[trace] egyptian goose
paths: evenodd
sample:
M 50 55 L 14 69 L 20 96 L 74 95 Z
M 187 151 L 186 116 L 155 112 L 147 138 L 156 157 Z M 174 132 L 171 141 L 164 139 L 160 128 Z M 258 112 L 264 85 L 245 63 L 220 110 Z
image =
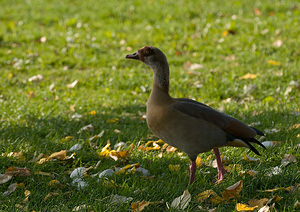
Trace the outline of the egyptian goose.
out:
M 154 75 L 154 79 L 152 91 L 147 103 L 147 109 L 146 118 L 148 126 L 153 133 L 155 135 L 170 145 L 178 148 L 186 153 L 191 160 L 190 171 L 190 177 L 189 184 L 192 184 L 195 178 L 196 166 L 196 160 L 198 153 L 207 152 L 212 149 L 216 157 L 218 173 L 218 181 L 222 181 L 226 172 L 223 166 L 218 148 L 223 146 L 246 147 L 259 155 L 258 151 L 249 143 L 255 143 L 265 148 L 266 147 L 254 138 L 257 135 L 265 135 L 259 130 L 248 126 L 242 122 L 223 113 L 217 111 L 206 105 L 190 99 L 182 98 L 172 98 L 169 94 L 169 66 L 165 55 L 158 48 L 145 46 L 134 53 L 126 56 L 129 59 L 133 59 L 141 61 L 153 69 Z

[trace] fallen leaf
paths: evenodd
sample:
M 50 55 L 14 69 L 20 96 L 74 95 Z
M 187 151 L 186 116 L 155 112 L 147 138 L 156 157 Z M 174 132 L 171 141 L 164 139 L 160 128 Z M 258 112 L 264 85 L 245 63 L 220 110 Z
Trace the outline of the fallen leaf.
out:
M 280 66 L 281 64 L 281 63 L 273 60 L 269 60 L 268 63 L 268 64 L 276 66 Z
M 86 182 L 81 178 L 75 178 L 72 182 L 73 186 L 74 185 L 79 189 L 83 189 L 89 184 Z
M 187 191 L 189 190 L 185 190 L 182 195 L 178 197 L 173 200 L 171 206 L 173 207 L 171 208 L 183 210 L 187 207 L 191 200 L 191 194 Z
M 297 161 L 295 156 L 290 154 L 285 154 L 283 160 L 282 158 L 281 164 L 282 166 L 286 166 L 291 163 L 296 163 Z
M 261 143 L 267 148 L 276 146 L 280 145 L 280 142 L 278 141 L 265 141 Z
M 100 173 L 99 174 L 99 178 L 108 177 L 113 175 L 114 171 L 115 170 L 109 169 L 107 169 L 105 170 Z
M 132 212 L 136 212 L 143 211 L 145 207 L 149 205 L 151 203 L 149 202 L 144 200 L 140 202 L 133 202 L 131 205 Z
M 211 190 L 207 190 L 203 192 L 198 194 L 198 195 L 195 196 L 195 200 L 198 202 L 202 202 L 204 201 L 213 195 L 213 196 L 217 195 L 214 191 L 210 189 Z
M 67 85 L 68 88 L 74 88 L 77 84 L 79 81 L 77 80 L 73 81 L 72 83 L 68 84 Z
M 55 192 L 51 192 L 47 194 L 43 200 L 43 202 L 47 201 L 50 197 L 57 196 L 61 195 L 60 194 L 60 193 Z
M 270 206 L 266 205 L 262 207 L 261 207 L 258 212 L 270 212 Z
M 259 207 L 257 206 L 252 207 L 245 204 L 237 203 L 236 206 L 236 210 L 239 211 L 252 211 L 256 209 L 257 208 Z
M 67 151 L 65 150 L 60 150 L 62 151 L 52 153 L 47 159 L 47 160 L 54 159 L 52 158 L 60 160 L 65 160 L 66 158 Z
M 7 191 L 3 192 L 3 196 L 9 195 L 10 194 L 15 191 L 17 187 L 17 183 L 12 183 L 14 184 L 9 185 Z
M 238 197 L 240 192 L 241 192 L 243 185 L 243 181 L 239 180 L 241 181 L 239 181 L 231 186 L 227 187 L 223 193 L 222 191 L 222 196 L 225 200 L 229 200 L 233 198 Z
M 85 205 L 82 205 L 76 206 L 71 210 L 76 212 L 77 211 L 94 211 L 89 209 L 92 207 L 88 205 L 83 204 Z
M 78 134 L 79 134 L 84 131 L 93 130 L 93 128 L 94 128 L 92 124 L 88 124 L 90 125 L 87 125 L 81 128 L 77 133 Z
M 125 203 L 130 202 L 134 199 L 131 197 L 121 196 L 117 194 L 109 196 L 110 202 L 113 203 Z
M 201 69 L 204 67 L 202 66 L 204 65 L 200 64 L 194 63 L 196 64 L 191 64 L 189 68 L 190 70 L 194 70 Z
M 257 206 L 257 207 L 261 208 L 262 207 L 268 203 L 268 199 L 266 198 L 262 198 L 264 199 L 252 199 L 248 201 L 248 204 L 253 207 Z
M 34 163 L 40 160 L 41 158 L 46 157 L 43 153 L 41 153 L 36 157 L 34 157 L 29 161 L 28 162 Z
M 103 130 L 98 134 L 89 138 L 88 141 L 92 141 L 96 139 L 101 138 L 104 134 L 105 131 Z
M 151 176 L 151 175 L 150 171 L 144 168 L 140 167 L 138 167 L 137 169 L 136 167 L 136 172 L 138 172 L 142 173 L 143 176 Z
M 66 142 L 71 140 L 75 137 L 73 136 L 67 136 L 60 141 L 62 142 Z
M 74 169 L 70 175 L 70 178 L 80 178 L 84 177 L 84 176 L 86 172 L 87 168 L 83 167 L 79 167 L 75 169 Z
M 19 160 L 25 161 L 26 160 L 26 156 L 25 158 L 23 151 L 19 151 L 21 152 L 11 152 L 6 155 L 7 157 L 11 157 Z
M 53 178 L 56 177 L 52 174 L 47 172 L 40 171 L 36 171 L 32 174 L 37 175 L 39 175 L 48 176 Z
M 72 152 L 81 150 L 82 149 L 82 145 L 80 144 L 76 144 L 74 145 L 68 150 Z
M 243 155 L 245 161 L 250 162 L 255 162 L 259 161 L 259 159 L 251 157 L 245 154 L 244 153 L 244 157 Z
M 290 186 L 288 187 L 284 188 L 286 187 L 278 187 L 271 189 L 261 190 L 261 192 L 272 192 L 282 190 L 291 191 L 292 187 Z
M 247 73 L 247 74 L 239 78 L 242 79 L 254 79 L 260 74 L 253 74 Z
M 11 180 L 12 179 L 12 175 L 4 174 L 0 174 L 0 184 L 3 184 Z
M 203 165 L 204 165 L 204 163 L 202 159 L 198 156 L 197 155 L 196 162 L 196 166 L 199 167 Z
M 105 179 L 102 181 L 102 186 L 104 186 L 106 188 L 117 188 L 118 186 L 113 180 L 109 180 Z
M 25 190 L 24 194 L 25 196 L 25 198 L 22 202 L 23 204 L 28 202 L 29 197 L 31 194 L 32 193 L 28 190 Z
M 5 172 L 6 175 L 17 176 L 30 176 L 31 174 L 29 169 L 25 168 L 13 167 L 9 167 Z

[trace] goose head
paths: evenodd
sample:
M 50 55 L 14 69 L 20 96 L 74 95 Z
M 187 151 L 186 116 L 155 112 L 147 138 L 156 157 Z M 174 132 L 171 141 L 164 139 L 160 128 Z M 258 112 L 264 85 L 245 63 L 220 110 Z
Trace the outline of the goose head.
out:
M 126 55 L 126 58 L 129 59 L 133 59 L 141 61 L 147 65 L 154 70 L 157 70 L 161 68 L 164 68 L 164 66 L 168 66 L 167 60 L 166 57 L 161 50 L 155 47 L 150 46 L 146 46 L 140 49 L 136 52 L 132 54 Z

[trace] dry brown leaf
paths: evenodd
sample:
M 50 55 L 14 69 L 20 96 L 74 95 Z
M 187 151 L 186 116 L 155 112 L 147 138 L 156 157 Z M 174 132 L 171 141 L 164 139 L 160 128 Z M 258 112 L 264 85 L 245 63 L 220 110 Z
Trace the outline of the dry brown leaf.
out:
M 236 210 L 239 211 L 252 211 L 256 209 L 257 208 L 259 207 L 257 206 L 252 207 L 245 204 L 237 203 L 236 206 Z
M 52 159 L 52 158 L 60 160 L 65 160 L 66 158 L 67 151 L 66 150 L 62 150 L 58 152 L 56 152 L 51 154 L 47 159 L 48 160 Z
M 17 176 L 30 176 L 31 174 L 30 170 L 26 168 L 13 167 L 9 167 L 5 172 L 6 175 Z
M 243 181 L 242 180 L 238 181 L 238 182 L 231 186 L 226 188 L 224 192 L 222 192 L 222 197 L 226 200 L 228 200 L 239 196 L 240 191 L 241 192 L 243 185 Z
M 173 200 L 171 206 L 175 209 L 179 209 L 183 210 L 187 207 L 191 200 L 191 194 L 187 191 L 189 190 L 185 190 L 182 195 L 178 197 Z
M 255 74 L 247 73 L 247 74 L 239 78 L 242 79 L 254 79 L 260 74 Z
M 248 204 L 253 207 L 256 206 L 260 208 L 267 204 L 268 203 L 268 199 L 266 198 L 262 198 L 264 199 L 252 199 L 248 201 Z
M 133 212 L 136 212 L 143 211 L 145 207 L 149 205 L 151 203 L 149 202 L 144 200 L 140 202 L 134 202 L 131 204 L 131 208 Z
M 213 195 L 217 195 L 214 191 L 210 189 L 211 190 L 207 190 L 203 192 L 202 192 L 195 196 L 195 200 L 198 202 L 200 202 L 200 203 L 204 201 Z
M 41 158 L 46 157 L 43 153 L 40 153 L 36 158 L 35 156 L 29 161 L 28 162 L 34 163 L 40 160 Z

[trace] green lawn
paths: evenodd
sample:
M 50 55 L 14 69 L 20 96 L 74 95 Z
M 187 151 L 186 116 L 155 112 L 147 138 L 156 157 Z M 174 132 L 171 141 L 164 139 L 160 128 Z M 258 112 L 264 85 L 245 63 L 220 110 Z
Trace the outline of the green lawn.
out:
M 163 200 L 163 204 L 150 204 L 144 211 L 168 211 L 167 206 L 187 188 L 192 196 L 192 200 L 185 211 L 199 211 L 198 205 L 204 208 L 215 208 L 219 211 L 236 211 L 236 203 L 247 203 L 251 199 L 271 198 L 277 195 L 283 198 L 274 204 L 277 211 L 295 211 L 294 205 L 299 197 L 299 191 L 294 193 L 283 190 L 266 193 L 259 191 L 279 187 L 294 186 L 300 182 L 299 165 L 299 133 L 300 43 L 300 1 L 279 0 L 254 1 L 222 0 L 203 1 L 165 0 L 134 1 L 20 0 L 0 0 L 0 174 L 4 174 L 8 167 L 27 167 L 32 176 L 15 176 L 8 182 L 0 184 L 0 211 L 70 211 L 76 206 L 87 205 L 86 211 L 131 211 L 131 203 L 144 200 L 153 202 Z M 187 187 L 189 175 L 189 160 L 184 153 L 181 157 L 177 152 L 160 154 L 161 150 L 137 151 L 138 147 L 150 140 L 157 140 L 148 129 L 144 118 L 146 102 L 152 87 L 152 71 L 142 63 L 126 60 L 124 56 L 146 45 L 156 46 L 165 52 L 170 64 L 170 92 L 173 97 L 185 97 L 192 98 L 233 116 L 266 132 L 265 141 L 280 141 L 279 145 L 264 150 L 258 147 L 262 155 L 259 162 L 248 162 L 243 159 L 244 154 L 259 158 L 247 149 L 222 148 L 220 152 L 228 158 L 227 164 L 240 164 L 239 168 L 231 172 L 221 184 L 213 183 L 218 170 L 205 165 L 197 169 L 196 180 L 193 185 Z M 228 202 L 215 205 L 208 201 L 198 203 L 194 197 L 205 190 L 212 189 L 220 195 L 223 190 L 240 180 L 244 181 L 240 197 Z M 108 179 L 114 181 L 113 185 L 91 176 L 106 169 L 120 167 L 136 163 L 148 170 L 155 177 L 145 178 L 139 173 L 115 174 Z M 134 147 L 127 160 L 103 158 L 98 155 L 109 139 L 112 149 L 116 143 L 125 142 L 124 150 L 129 150 L 132 143 Z M 53 160 L 40 164 L 29 161 L 42 153 L 46 155 L 69 149 L 76 144 L 81 144 L 82 148 L 69 160 Z M 80 190 L 73 184 L 69 174 L 77 167 L 92 167 L 83 178 L 88 186 Z M 281 161 L 286 153 L 296 156 L 297 162 L 281 167 L 282 171 L 279 175 L 267 176 L 275 166 L 281 166 Z M 130 202 L 118 204 L 111 202 L 109 196 L 116 194 L 134 198 Z M 2 195 L 12 183 L 19 183 L 17 189 L 9 195 Z M 240 175 L 241 171 L 254 170 L 258 172 L 255 176 Z M 179 171 L 169 171 L 169 164 L 180 164 Z M 104 129 L 103 136 L 89 143 L 89 138 L 98 134 Z M 93 129 L 77 133 L 81 128 L 93 124 Z M 58 180 L 62 186 L 49 185 L 50 180 Z M 35 75 L 43 75 L 41 80 L 28 80 Z M 212 152 L 198 155 L 205 161 Z M 23 157 L 8 157 L 12 151 Z M 24 193 L 27 189 L 31 192 L 26 202 Z M 58 194 L 43 200 L 51 191 Z M 79 81 L 73 88 L 69 86 L 75 79 Z M 48 176 L 37 174 L 42 171 L 52 175 Z M 193 69 L 194 64 L 200 64 L 201 68 Z M 241 79 L 247 74 L 254 78 Z M 70 135 L 72 139 L 63 139 Z

